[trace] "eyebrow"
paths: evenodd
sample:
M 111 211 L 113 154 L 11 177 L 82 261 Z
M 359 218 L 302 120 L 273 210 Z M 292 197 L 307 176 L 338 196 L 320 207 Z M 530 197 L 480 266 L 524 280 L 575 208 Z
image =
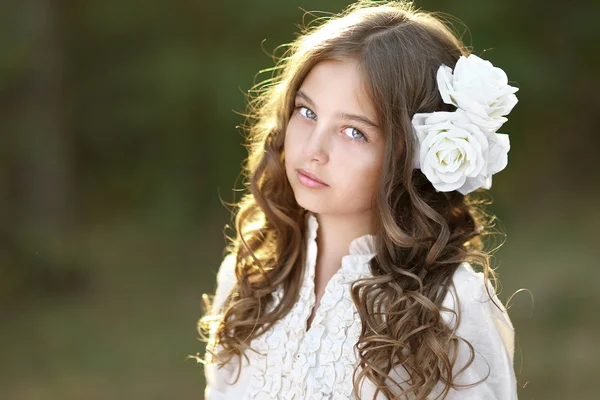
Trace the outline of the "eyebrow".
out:
M 361 122 L 373 128 L 378 129 L 377 125 L 369 119 L 364 116 L 346 113 L 338 113 L 337 116 L 343 119 Z M 299 89 L 296 94 L 296 97 L 299 97 L 303 99 L 313 107 L 316 108 L 315 104 L 303 91 Z

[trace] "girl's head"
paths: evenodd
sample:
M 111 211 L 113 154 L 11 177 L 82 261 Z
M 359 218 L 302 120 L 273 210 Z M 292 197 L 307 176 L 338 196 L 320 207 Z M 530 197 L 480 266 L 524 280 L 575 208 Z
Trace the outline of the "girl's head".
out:
M 453 68 L 460 56 L 468 52 L 447 26 L 431 14 L 414 10 L 409 2 L 357 2 L 342 13 L 304 31 L 279 60 L 272 77 L 260 83 L 254 91 L 247 122 L 249 156 L 244 167 L 248 192 L 236 205 L 236 235 L 227 249 L 237 255 L 236 275 L 238 280 L 222 309 L 208 314 L 223 314 L 216 337 L 222 348 L 217 357 L 223 362 L 243 353 L 248 344 L 291 310 L 298 297 L 305 258 L 305 211 L 352 215 L 369 213 L 377 236 L 377 255 L 371 262 L 372 278 L 354 283 L 352 295 L 364 325 L 359 345 L 361 370 L 356 377 L 355 390 L 361 379 L 366 378 L 383 387 L 382 392 L 391 397 L 386 378 L 392 367 L 401 364 L 410 371 L 411 380 L 400 385 L 404 391 L 425 399 L 439 380 L 449 389 L 454 380 L 448 349 L 459 340 L 441 318 L 439 307 L 448 289 L 452 275 L 462 260 L 481 265 L 485 275 L 493 275 L 481 239 L 490 223 L 472 198 L 456 191 L 438 192 L 414 164 L 416 147 L 411 121 L 416 112 L 453 111 L 454 106 L 444 103 L 436 85 L 436 72 L 442 63 Z M 303 185 L 298 169 L 314 174 L 327 185 L 315 190 Z M 284 295 L 278 306 L 270 310 L 273 290 L 283 284 Z M 386 307 L 386 317 L 375 312 L 375 297 Z M 209 316 L 200 321 L 201 330 L 209 327 Z
M 286 127 L 284 148 L 286 172 L 296 200 L 301 207 L 319 214 L 336 214 L 348 219 L 357 214 L 368 214 L 367 218 L 361 217 L 358 221 L 369 221 L 372 207 L 372 201 L 380 179 L 385 149 L 385 139 L 380 129 L 376 111 L 365 89 L 358 62 L 351 58 L 339 60 L 322 60 L 313 66 L 296 92 L 293 111 Z M 316 188 L 308 185 L 300 174 L 300 169 L 313 174 L 326 184 Z
M 436 72 L 441 64 L 453 66 L 461 55 L 466 54 L 462 45 L 442 23 L 428 14 L 413 11 L 409 4 L 388 3 L 376 7 L 364 1 L 352 6 L 341 16 L 307 32 L 292 44 L 279 66 L 278 85 L 271 87 L 273 112 L 279 120 L 279 128 L 269 133 L 273 150 L 284 155 L 287 178 L 299 205 L 314 212 L 345 214 L 369 212 L 379 202 L 388 203 L 398 192 L 377 190 L 399 188 L 405 192 L 410 186 L 421 192 L 432 188 L 413 167 L 415 147 L 410 118 L 416 113 L 449 110 L 453 107 L 443 103 L 436 86 Z M 321 190 L 308 189 L 298 179 L 298 168 L 316 175 L 328 185 Z M 258 108 L 258 114 L 269 112 Z M 342 114 L 361 117 L 354 118 Z

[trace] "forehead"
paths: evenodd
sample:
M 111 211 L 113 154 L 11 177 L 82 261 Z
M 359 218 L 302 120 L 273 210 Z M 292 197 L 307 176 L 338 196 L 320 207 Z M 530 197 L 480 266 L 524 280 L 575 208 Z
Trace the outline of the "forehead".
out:
M 325 60 L 318 63 L 311 69 L 301 85 L 300 90 L 311 98 L 320 111 L 330 112 L 334 114 L 346 113 L 362 115 L 376 122 L 376 111 L 367 93 L 365 83 L 362 77 L 356 61 L 351 59 L 346 60 Z

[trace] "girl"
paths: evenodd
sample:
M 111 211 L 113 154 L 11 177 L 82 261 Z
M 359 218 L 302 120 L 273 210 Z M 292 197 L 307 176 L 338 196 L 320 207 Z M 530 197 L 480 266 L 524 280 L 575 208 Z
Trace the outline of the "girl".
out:
M 359 1 L 323 24 L 303 31 L 274 69 L 276 76 L 263 82 L 251 104 L 248 144 L 249 156 L 244 167 L 248 191 L 236 206 L 236 238 L 231 241 L 218 272 L 217 289 L 212 304 L 205 294 L 207 313 L 198 323 L 202 339 L 208 342 L 205 363 L 206 399 L 516 399 L 516 382 L 513 367 L 514 329 L 488 278 L 495 277 L 481 240 L 492 223 L 469 192 L 491 188 L 491 176 L 507 166 L 508 136 L 496 132 L 517 101 L 504 72 L 471 53 L 435 15 L 415 10 L 410 3 Z

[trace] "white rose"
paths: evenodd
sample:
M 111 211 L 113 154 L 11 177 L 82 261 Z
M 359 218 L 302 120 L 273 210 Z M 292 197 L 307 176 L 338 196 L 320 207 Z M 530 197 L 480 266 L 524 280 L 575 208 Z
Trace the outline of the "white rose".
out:
M 468 57 L 461 56 L 457 62 L 453 72 L 451 68 L 445 65 L 440 66 L 437 73 L 437 84 L 443 101 L 467 112 L 467 116 L 476 124 L 485 129 L 495 131 L 507 120 L 503 116 L 509 113 L 518 101 L 514 93 L 520 89 L 509 85 L 506 73 L 501 69 L 492 65 L 489 61 L 480 58 L 471 53 Z
M 492 185 L 492 179 L 491 175 L 501 171 L 507 166 L 508 158 L 507 154 L 510 149 L 510 145 L 508 135 L 504 134 L 495 134 L 487 135 L 489 144 L 488 150 L 486 174 L 481 175 L 477 177 L 470 177 L 466 179 L 465 183 L 460 189 L 461 194 L 466 194 L 480 188 L 490 189 Z
M 510 142 L 507 134 L 494 133 L 493 135 L 488 135 L 489 149 L 487 159 L 487 174 L 491 175 L 501 171 L 507 166 L 508 158 L 508 152 L 510 149 Z
M 428 179 L 438 191 L 448 191 L 457 190 L 463 194 L 472 191 L 474 185 L 483 186 L 487 184 L 490 169 L 497 169 L 502 162 L 503 139 L 499 140 L 498 148 L 494 150 L 495 163 L 491 168 L 487 162 L 489 151 L 489 143 L 488 138 L 477 125 L 473 124 L 464 111 L 458 110 L 454 112 L 439 112 L 415 114 L 412 120 L 417 139 L 417 147 L 415 163 L 415 167 L 421 169 Z

